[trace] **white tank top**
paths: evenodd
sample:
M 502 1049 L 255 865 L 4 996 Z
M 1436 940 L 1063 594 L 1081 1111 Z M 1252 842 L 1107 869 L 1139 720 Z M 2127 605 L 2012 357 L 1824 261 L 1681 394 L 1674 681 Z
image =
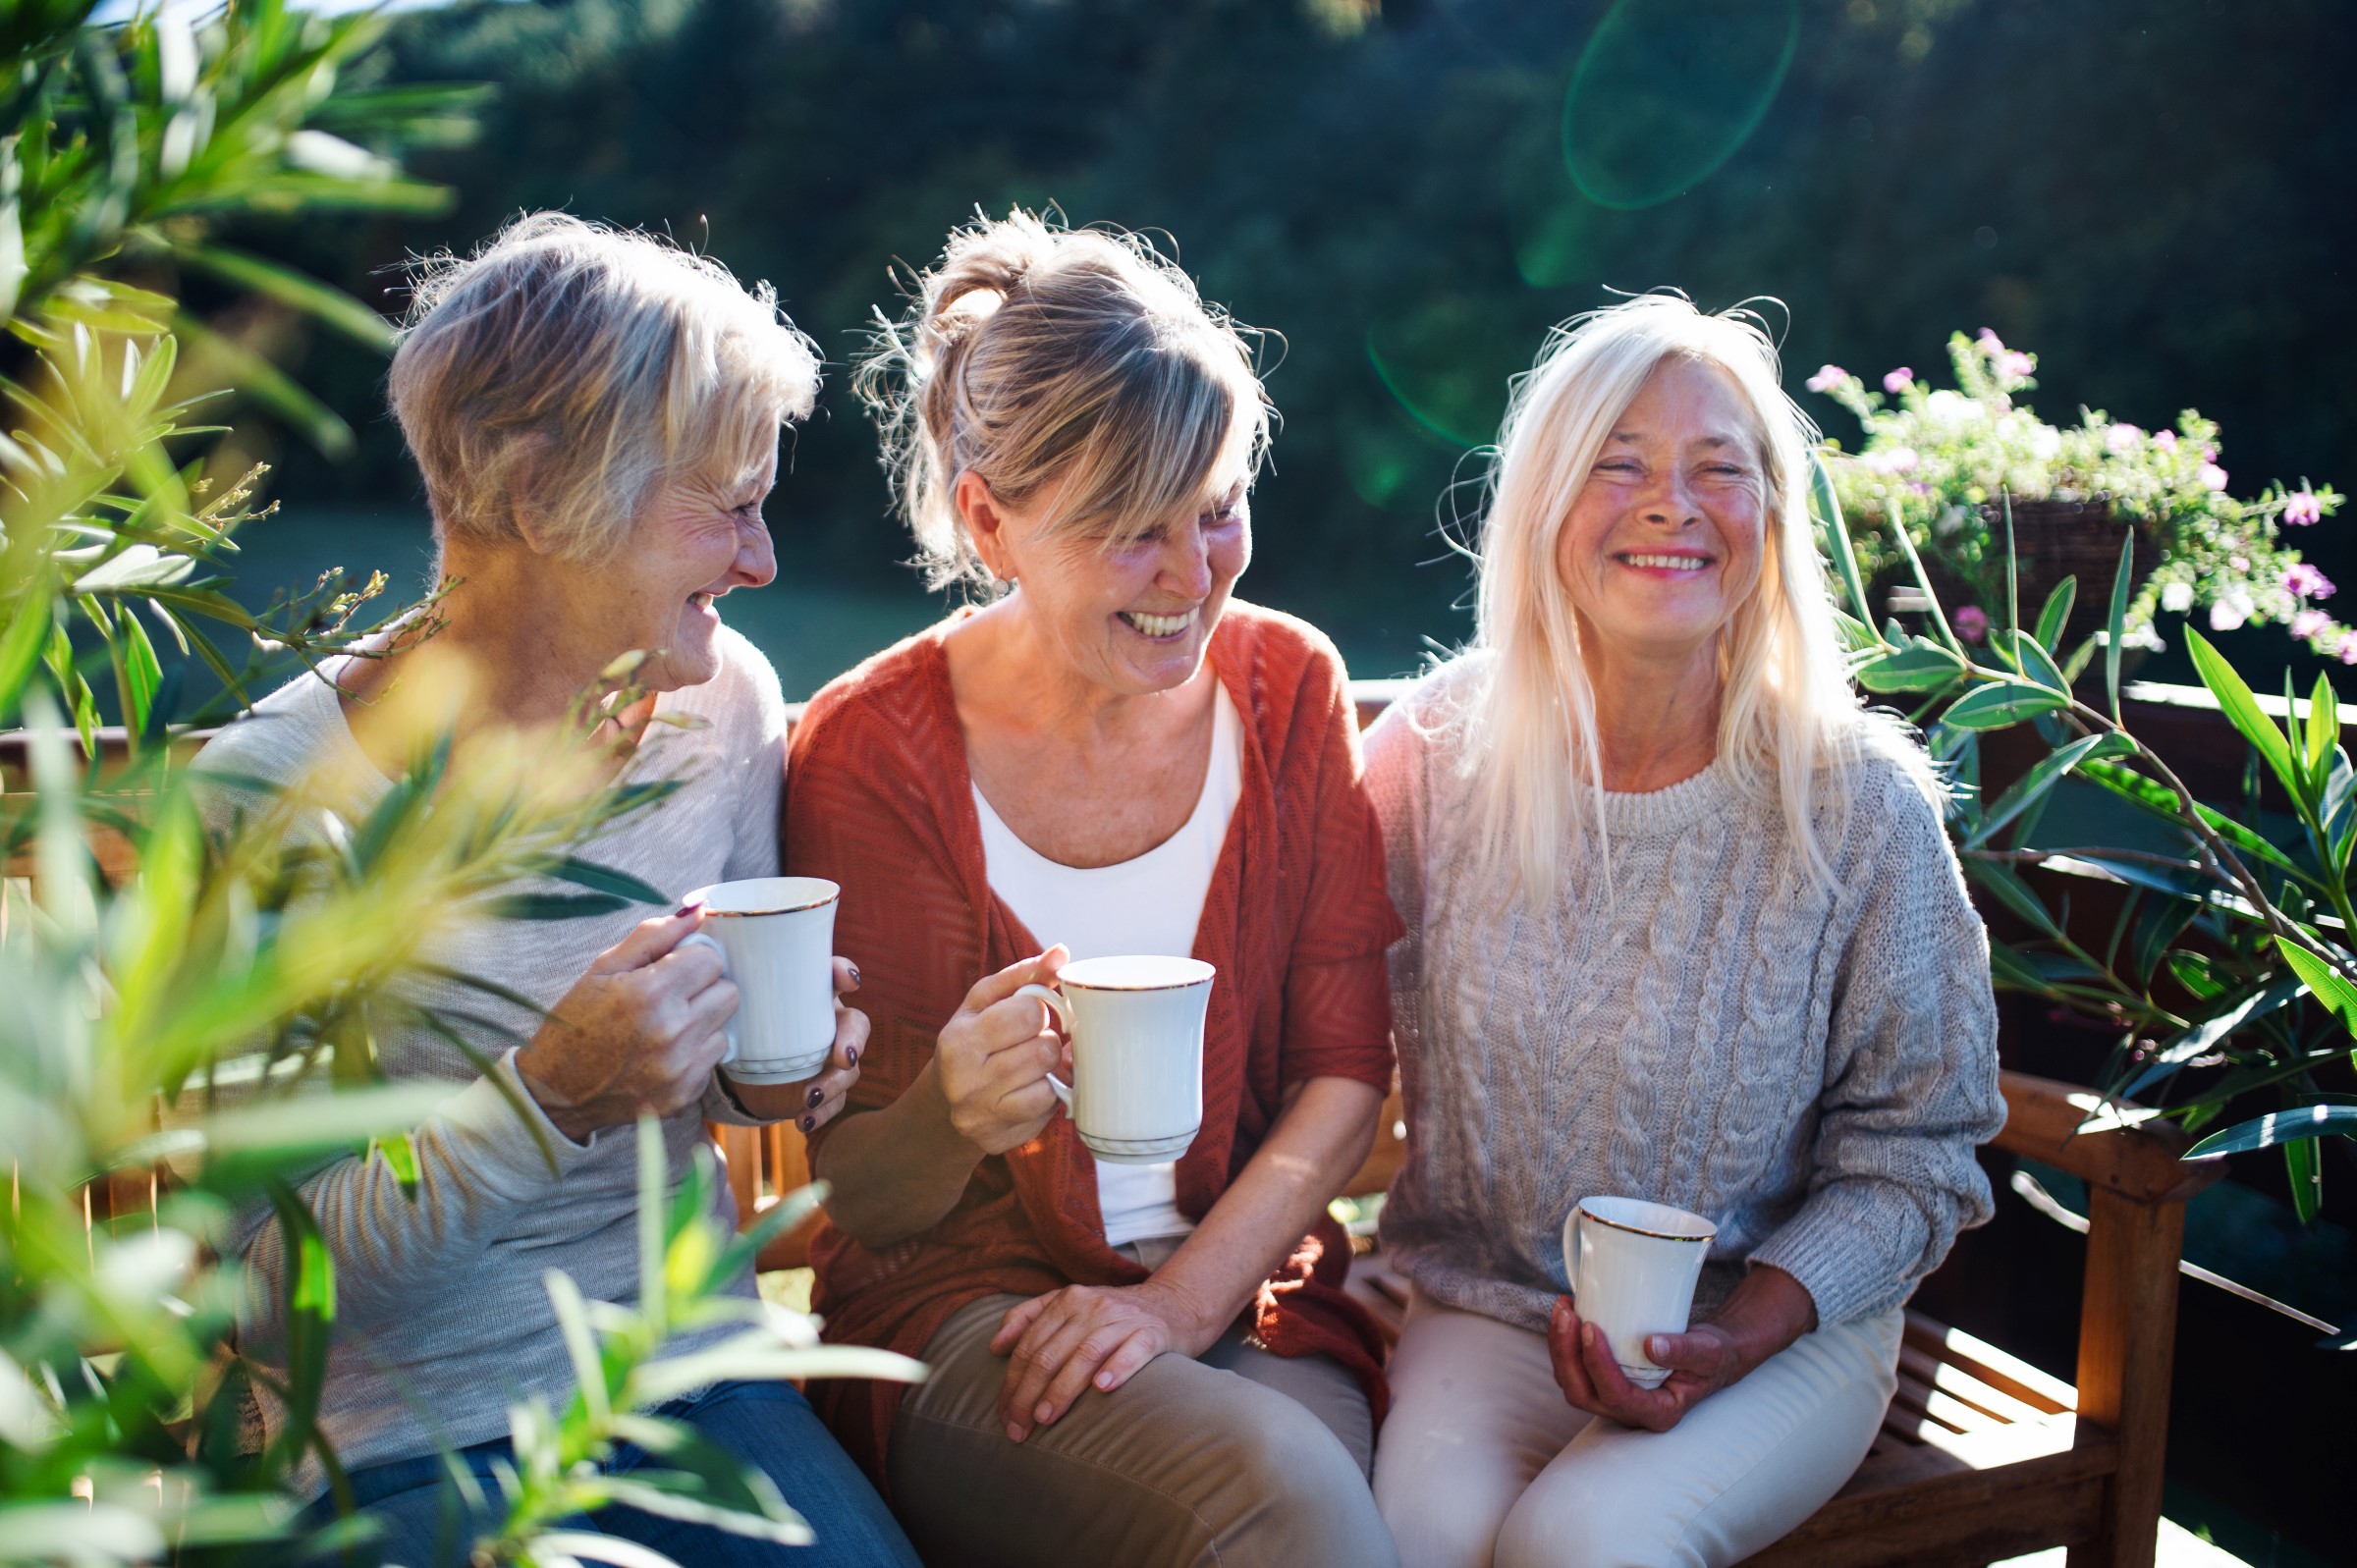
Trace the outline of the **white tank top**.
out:
M 1209 763 L 1197 804 L 1184 825 L 1169 839 L 1131 860 L 1098 868 L 1073 868 L 1041 856 L 1008 828 L 976 785 L 973 789 L 990 887 L 1044 946 L 1062 942 L 1076 958 L 1132 954 L 1191 955 L 1205 898 L 1240 790 L 1241 721 L 1224 685 L 1215 682 L 1215 724 Z M 1100 1208 L 1110 1245 L 1185 1234 L 1194 1224 L 1176 1206 L 1175 1162 L 1143 1166 L 1097 1162 Z

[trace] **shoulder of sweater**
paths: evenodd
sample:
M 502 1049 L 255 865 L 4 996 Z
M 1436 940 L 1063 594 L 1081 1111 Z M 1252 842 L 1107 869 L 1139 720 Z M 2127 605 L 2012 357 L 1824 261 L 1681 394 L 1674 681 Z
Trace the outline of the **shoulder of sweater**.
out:
M 255 703 L 248 713 L 229 725 L 203 746 L 192 764 L 196 771 L 282 781 L 300 774 L 335 740 L 335 727 L 345 724 L 334 686 L 324 676 L 306 670 Z
M 1214 663 L 1242 673 L 1255 695 L 1264 692 L 1284 702 L 1305 693 L 1325 694 L 1346 685 L 1347 678 L 1341 653 L 1323 631 L 1304 620 L 1246 601 L 1233 599 L 1225 610 L 1213 640 Z
M 1856 732 L 1854 753 L 1837 765 L 1852 818 L 1848 839 L 1858 845 L 1880 845 L 1880 853 L 1896 853 L 1912 858 L 1953 859 L 1946 846 L 1941 799 L 1943 784 L 1916 742 L 1885 726 L 1866 724 Z
M 941 658 L 940 641 L 957 617 L 953 616 L 897 642 L 831 679 L 810 698 L 795 728 L 795 752 L 799 755 L 815 744 L 839 745 L 872 729 L 889 734 L 904 727 L 910 704 L 928 701 L 933 664 Z
M 786 709 L 779 677 L 765 655 L 741 633 L 724 624 L 715 640 L 721 666 L 713 679 L 681 691 L 678 706 L 707 719 L 732 737 L 748 736 L 758 743 L 784 735 L 786 728 Z

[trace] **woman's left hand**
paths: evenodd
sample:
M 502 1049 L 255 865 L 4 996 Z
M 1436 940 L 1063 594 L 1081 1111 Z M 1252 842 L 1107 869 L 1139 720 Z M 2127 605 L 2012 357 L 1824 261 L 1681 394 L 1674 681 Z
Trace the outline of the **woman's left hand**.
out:
M 1091 1385 L 1106 1393 L 1118 1388 L 1156 1356 L 1171 1350 L 1193 1357 L 1216 1341 L 1224 1324 L 1209 1324 L 1178 1291 L 1154 1278 L 1139 1285 L 1121 1287 L 1069 1286 L 1023 1302 L 1009 1312 L 989 1347 L 993 1355 L 1008 1355 L 1011 1361 L 1000 1395 L 1000 1413 L 1011 1441 L 1021 1442 L 1035 1427 L 1053 1424 Z
M 1648 1335 L 1644 1353 L 1672 1374 L 1657 1389 L 1634 1385 L 1622 1371 L 1602 1328 L 1581 1319 L 1568 1296 L 1556 1299 L 1547 1335 L 1550 1358 L 1558 1384 L 1571 1405 L 1635 1429 L 1666 1433 L 1706 1396 L 1734 1382 L 1816 1326 L 1814 1300 L 1797 1280 L 1774 1267 L 1755 1267 L 1714 1319 L 1681 1332 Z
M 870 1024 L 865 1014 L 845 1004 L 843 998 L 858 990 L 860 978 L 857 966 L 840 955 L 833 958 L 837 1031 L 825 1069 L 813 1078 L 793 1084 L 745 1084 L 731 1077 L 728 1085 L 738 1103 L 749 1114 L 771 1121 L 792 1120 L 807 1135 L 842 1110 L 848 1092 L 859 1076 L 857 1063 L 868 1043 Z

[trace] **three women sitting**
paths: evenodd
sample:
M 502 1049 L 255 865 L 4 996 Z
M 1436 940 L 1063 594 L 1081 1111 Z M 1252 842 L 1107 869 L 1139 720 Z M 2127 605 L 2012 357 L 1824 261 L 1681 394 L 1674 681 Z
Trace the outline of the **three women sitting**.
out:
M 764 1096 L 713 1072 L 733 994 L 676 917 L 515 953 L 502 975 L 559 1016 L 494 1066 L 561 1135 L 562 1187 L 486 1125 L 496 1086 L 466 1088 L 420 1146 L 435 1201 L 407 1221 L 374 1162 L 349 1162 L 311 1186 L 376 1340 L 334 1366 L 323 1420 L 406 1542 L 430 1541 L 432 1460 L 385 1367 L 437 1368 L 461 1340 L 496 1346 L 499 1386 L 567 1375 L 546 1304 L 489 1296 L 521 1245 L 626 1296 L 628 1159 L 614 1133 L 639 1104 L 669 1111 L 681 1161 L 700 1119 L 800 1118 L 832 1196 L 813 1259 L 828 1337 L 907 1351 L 932 1367 L 925 1384 L 815 1383 L 828 1426 L 884 1489 L 907 1541 L 797 1400 L 709 1394 L 709 1431 L 763 1463 L 820 1530 L 813 1560 L 985 1563 L 1729 1563 L 1770 1542 L 1831 1496 L 1863 1456 L 1892 1387 L 1899 1303 L 1990 1201 L 1971 1150 L 2000 1124 L 1987 961 L 1918 748 L 1847 692 L 1801 497 L 1802 424 L 1756 331 L 1657 297 L 1603 311 L 1553 344 L 1508 415 L 1483 540 L 1478 640 L 1385 716 L 1362 754 L 1340 659 L 1310 627 L 1233 599 L 1269 411 L 1240 334 L 1143 243 L 1014 218 L 957 233 L 909 321 L 866 371 L 924 560 L 987 599 L 836 680 L 794 730 L 785 808 L 787 867 L 843 885 L 836 941 L 865 974 L 832 1069 L 807 1095 Z M 758 655 L 709 622 L 714 597 L 772 572 L 758 503 L 773 467 L 737 455 L 808 404 L 808 372 L 764 300 L 720 310 L 713 273 L 547 219 L 503 240 L 427 309 L 395 379 L 448 557 L 467 557 L 452 626 L 507 662 L 485 717 L 532 723 L 628 646 L 677 648 L 653 670 L 656 705 L 710 717 L 702 790 L 600 853 L 680 887 L 773 869 L 780 706 Z M 1201 1132 L 1169 1165 L 1099 1164 L 1056 1106 L 1061 1041 L 1025 984 L 1053 983 L 1069 957 L 1188 954 L 1217 968 L 1204 1034 Z M 1649 1343 L 1669 1381 L 1637 1389 L 1564 1295 L 1563 1213 L 1592 1195 L 1633 1195 L 1699 1212 L 1718 1224 L 1695 1328 Z M 1366 1155 L 1398 1038 L 1410 1134 L 1383 1229 L 1415 1293 L 1387 1385 L 1376 1325 L 1341 1288 L 1350 1252 L 1325 1206 Z M 366 666 L 263 707 L 293 725 L 220 744 L 235 768 L 287 775 L 321 749 L 348 754 Z M 603 448 L 576 436 L 639 419 L 667 436 L 587 540 L 548 496 L 592 496 Z M 469 1080 L 463 1054 L 423 1038 L 387 1053 L 392 1071 Z M 787 1561 L 780 1549 L 701 1533 L 693 1561 Z M 478 1468 L 497 1462 L 489 1410 L 451 1433 Z M 630 987 L 677 997 L 661 1031 L 616 998 Z M 647 349 L 566 369 L 583 342 Z

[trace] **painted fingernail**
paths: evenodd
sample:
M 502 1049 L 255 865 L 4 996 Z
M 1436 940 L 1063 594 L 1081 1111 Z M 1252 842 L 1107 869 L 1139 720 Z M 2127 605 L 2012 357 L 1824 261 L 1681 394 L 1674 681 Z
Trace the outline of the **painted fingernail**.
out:
M 809 1108 L 814 1108 L 820 1104 L 823 1098 L 823 1091 L 819 1088 L 814 1086 L 810 1090 L 807 1097 L 806 1104 Z
M 808 1113 L 799 1118 L 798 1125 L 801 1131 L 807 1133 L 815 1130 L 816 1118 Z
M 855 1066 L 858 1062 L 861 1051 L 857 1046 L 846 1049 L 846 1059 L 847 1065 Z
M 862 984 L 861 972 L 856 963 L 847 960 L 847 965 L 852 987 L 855 989 Z

